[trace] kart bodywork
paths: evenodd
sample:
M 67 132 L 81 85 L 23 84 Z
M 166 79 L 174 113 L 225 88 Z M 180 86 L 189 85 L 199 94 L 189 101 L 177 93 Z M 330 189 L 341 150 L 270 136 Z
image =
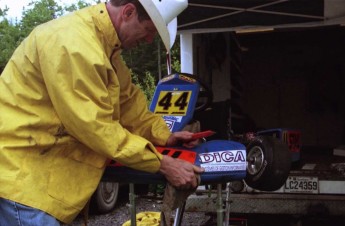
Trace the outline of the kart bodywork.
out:
M 190 149 L 182 147 L 157 147 L 158 151 L 163 154 L 168 154 L 175 158 L 179 158 L 205 168 L 205 172 L 201 174 L 201 184 L 218 184 L 238 180 L 245 180 L 247 184 L 258 190 L 275 190 L 280 188 L 285 181 L 288 175 L 290 167 L 290 156 L 287 146 L 273 137 L 259 136 L 254 135 L 248 138 L 237 141 L 223 140 L 210 140 L 203 143 L 194 148 Z M 172 132 L 183 130 L 188 123 L 193 119 L 194 111 L 199 110 L 204 110 L 211 101 L 212 95 L 205 84 L 201 84 L 193 75 L 176 73 L 164 78 L 158 83 L 153 99 L 150 106 L 151 111 L 162 116 Z M 112 161 L 106 169 L 102 180 L 123 183 L 146 184 L 165 183 L 165 179 L 162 175 L 143 172 L 135 170 Z M 202 104 L 199 103 L 200 96 L 206 97 Z

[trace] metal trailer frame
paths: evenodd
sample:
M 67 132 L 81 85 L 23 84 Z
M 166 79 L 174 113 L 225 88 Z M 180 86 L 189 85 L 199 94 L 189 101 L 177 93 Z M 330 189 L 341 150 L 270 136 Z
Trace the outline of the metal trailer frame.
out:
M 341 195 L 315 195 L 293 194 L 263 193 L 241 194 L 231 193 L 229 200 L 226 199 L 227 194 L 222 194 L 223 206 L 228 205 L 232 213 L 251 214 L 277 214 L 300 215 L 306 215 L 313 214 L 315 207 L 321 208 L 328 211 L 331 215 L 338 216 L 345 215 L 345 196 Z M 204 194 L 200 195 L 194 194 L 188 198 L 186 205 L 186 211 L 193 212 L 220 212 L 216 207 L 217 200 L 220 199 L 214 194 Z
M 226 213 L 225 217 L 229 217 L 230 212 L 240 214 L 282 214 L 303 216 L 317 214 L 327 214 L 333 216 L 345 216 L 345 175 L 343 171 L 345 163 L 332 163 L 334 162 L 344 160 L 342 157 L 338 158 L 334 157 L 333 161 L 319 160 L 318 162 L 302 164 L 300 169 L 290 171 L 289 177 L 317 178 L 318 182 L 318 187 L 316 191 L 292 192 L 284 186 L 277 190 L 272 192 L 263 192 L 255 190 L 246 185 L 244 181 L 240 182 L 236 185 L 228 183 L 226 189 L 221 194 L 223 205 Z M 219 212 L 219 207 L 216 208 L 216 203 L 219 202 L 219 197 L 215 195 L 215 191 L 202 190 L 198 190 L 195 194 L 191 195 L 187 201 L 186 206 L 186 211 L 195 212 Z M 305 169 L 311 165 L 315 165 L 315 168 Z M 237 187 L 237 191 L 233 192 L 235 187 Z

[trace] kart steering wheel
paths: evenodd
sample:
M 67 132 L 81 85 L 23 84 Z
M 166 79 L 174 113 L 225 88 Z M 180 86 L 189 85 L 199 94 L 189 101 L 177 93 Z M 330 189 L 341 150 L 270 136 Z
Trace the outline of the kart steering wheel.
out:
M 213 93 L 211 87 L 201 79 L 198 77 L 192 74 L 184 73 L 179 73 L 181 74 L 197 81 L 200 85 L 200 87 L 197 102 L 195 108 L 195 112 L 199 112 L 203 111 L 209 107 L 212 103 L 213 99 Z

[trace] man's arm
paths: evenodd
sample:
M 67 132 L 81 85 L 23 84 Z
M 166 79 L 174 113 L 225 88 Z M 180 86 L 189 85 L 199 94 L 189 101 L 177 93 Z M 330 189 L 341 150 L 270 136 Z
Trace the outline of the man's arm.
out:
M 165 155 L 164 155 L 161 161 L 161 165 L 159 171 L 162 175 L 163 174 L 170 184 L 177 188 L 182 189 L 189 189 L 194 188 L 198 186 L 197 175 L 204 172 L 204 169 L 194 165 L 190 163 L 183 160 L 175 159 L 169 156 Z
M 105 60 L 103 50 L 97 46 L 96 40 L 92 39 L 93 36 L 79 36 L 74 32 L 58 33 L 48 30 L 40 32 L 39 37 L 31 37 L 30 41 L 45 44 L 38 47 L 41 56 L 39 64 L 42 71 L 42 76 L 53 107 L 65 128 L 68 134 L 93 151 L 108 158 L 114 159 L 119 162 L 129 167 L 148 172 L 155 172 L 159 171 L 161 155 L 156 152 L 152 144 L 147 140 L 136 134 L 132 133 L 122 126 L 120 109 L 121 111 L 120 85 L 116 74 L 122 70 L 119 66 L 115 72 L 109 62 Z M 66 41 L 65 36 L 75 34 Z M 79 40 L 76 46 L 74 40 Z M 49 42 L 45 41 L 49 38 Z
M 161 165 L 159 171 L 159 172 L 165 176 L 169 183 L 175 187 L 182 189 L 189 189 L 194 188 L 198 186 L 197 175 L 204 172 L 204 169 L 188 162 L 183 160 L 173 158 L 169 156 L 164 155 L 161 161 Z M 189 147 L 194 147 L 197 143 L 199 141 L 192 138 L 193 133 L 186 131 L 179 132 L 175 132 L 168 138 L 167 142 L 167 146 L 171 146 L 182 145 Z

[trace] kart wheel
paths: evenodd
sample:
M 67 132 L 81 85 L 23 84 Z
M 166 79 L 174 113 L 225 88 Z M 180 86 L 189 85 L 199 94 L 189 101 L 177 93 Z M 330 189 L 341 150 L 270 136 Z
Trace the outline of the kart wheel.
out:
M 119 183 L 109 182 L 100 182 L 100 183 L 92 198 L 91 203 L 91 208 L 95 211 L 99 213 L 107 213 L 111 211 L 115 206 L 118 196 L 119 187 Z
M 258 136 L 247 145 L 247 175 L 245 181 L 249 186 L 255 189 L 265 191 L 273 191 L 279 189 L 285 182 L 288 176 L 290 169 L 291 162 L 291 158 L 290 153 L 286 144 L 277 139 L 273 137 L 267 136 Z

